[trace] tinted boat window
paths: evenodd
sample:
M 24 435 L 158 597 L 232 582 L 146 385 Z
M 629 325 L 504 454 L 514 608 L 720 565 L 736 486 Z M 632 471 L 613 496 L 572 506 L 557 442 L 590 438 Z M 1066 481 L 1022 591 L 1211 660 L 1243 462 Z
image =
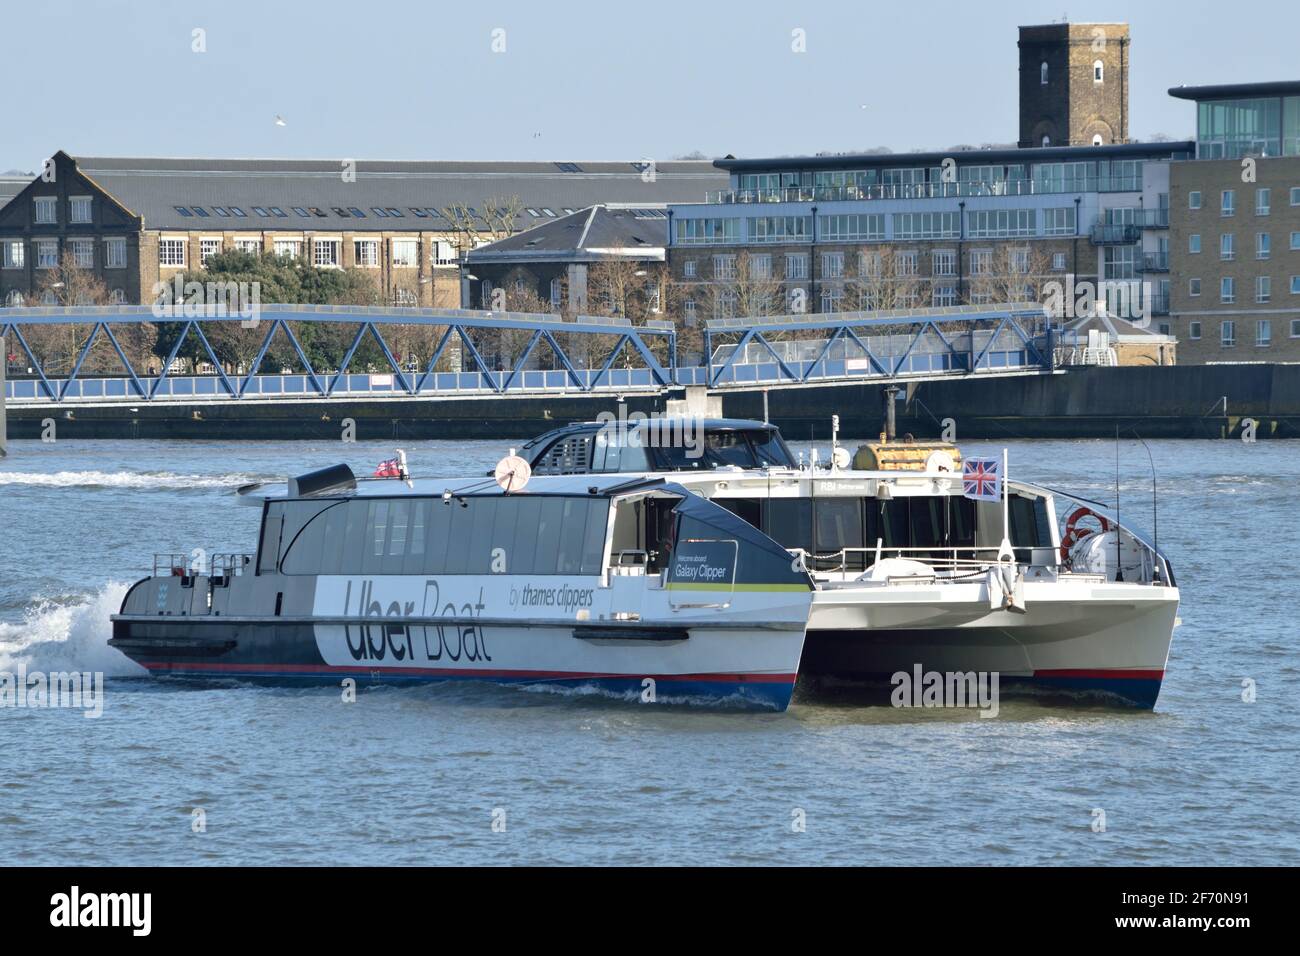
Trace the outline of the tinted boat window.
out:
M 493 573 L 494 552 L 500 548 L 507 574 L 597 574 L 601 572 L 609 503 L 604 499 L 521 495 L 472 497 L 445 503 L 440 499 L 390 499 L 350 500 L 332 505 L 310 520 L 289 548 L 281 568 L 285 574 L 430 574 Z M 274 552 L 282 506 L 277 504 L 265 545 Z
M 760 466 L 796 467 L 796 463 L 776 430 L 769 431 L 752 431 L 746 433 L 753 447 L 756 458 Z

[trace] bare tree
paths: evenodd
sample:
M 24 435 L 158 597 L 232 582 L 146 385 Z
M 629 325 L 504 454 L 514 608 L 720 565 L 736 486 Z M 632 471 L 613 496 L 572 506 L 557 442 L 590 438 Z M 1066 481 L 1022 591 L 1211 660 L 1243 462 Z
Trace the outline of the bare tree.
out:
M 451 225 L 451 231 L 456 234 L 462 255 L 469 250 L 480 245 L 506 238 L 518 232 L 517 220 L 524 207 L 519 195 L 505 197 L 487 197 L 476 208 L 464 202 L 455 202 L 439 210 L 441 214 Z
M 863 247 L 848 255 L 845 266 L 844 303 L 845 311 L 883 311 L 918 307 L 921 303 L 922 279 L 919 274 L 919 263 L 916 254 L 901 253 L 888 245 Z
M 985 304 L 999 304 L 1013 302 L 1037 301 L 1042 297 L 1044 284 L 1052 278 L 1050 271 L 1050 256 L 1030 244 L 1020 245 L 1002 244 L 993 249 L 981 262 L 979 273 L 973 268 L 968 285 L 970 302 Z

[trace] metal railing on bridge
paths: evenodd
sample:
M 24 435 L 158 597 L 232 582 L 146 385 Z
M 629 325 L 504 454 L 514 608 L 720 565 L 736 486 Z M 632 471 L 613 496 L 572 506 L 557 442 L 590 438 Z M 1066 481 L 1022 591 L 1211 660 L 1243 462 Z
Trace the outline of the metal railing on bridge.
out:
M 185 304 L 162 309 L 146 306 L 0 308 L 0 336 L 12 336 L 11 353 L 27 359 L 30 377 L 10 379 L 6 387 L 10 401 L 145 400 L 241 399 L 254 397 L 325 398 L 374 394 L 413 395 L 441 392 L 503 393 L 510 390 L 558 388 L 583 392 L 605 389 L 656 388 L 676 383 L 676 332 L 671 322 L 659 320 L 636 325 L 624 318 L 580 316 L 570 319 L 550 314 L 286 304 L 259 305 L 251 316 L 209 305 Z M 174 341 L 157 374 L 141 375 L 129 359 L 113 327 L 165 322 L 175 326 Z M 79 324 L 89 329 L 65 377 L 53 378 L 27 339 L 25 328 Z M 317 371 L 290 323 L 327 323 L 357 327 L 337 368 Z M 228 374 L 205 329 L 213 323 L 239 323 L 246 328 L 267 330 L 245 372 Z M 413 368 L 398 361 L 381 330 L 393 326 L 434 328 L 427 359 Z M 509 368 L 490 368 L 473 336 L 486 330 L 528 336 Z M 82 368 L 101 334 L 120 360 L 126 376 L 81 378 Z M 258 374 L 277 334 L 282 332 L 302 368 L 301 372 Z M 214 369 L 211 375 L 176 375 L 177 359 L 190 336 Z M 382 356 L 384 372 L 348 373 L 351 363 L 365 339 L 372 338 Z M 438 364 L 453 346 L 469 359 L 470 371 L 439 371 Z M 558 369 L 526 369 L 539 344 L 548 345 Z M 581 368 L 573 359 L 575 337 L 583 342 L 578 351 L 596 360 Z M 640 367 L 613 367 L 625 353 Z
M 1031 372 L 1051 369 L 1050 326 L 1042 304 L 1023 302 L 998 306 L 963 306 L 866 312 L 796 314 L 764 318 L 716 319 L 704 324 L 705 354 L 709 356 L 706 381 L 710 387 L 775 382 L 806 384 L 815 380 L 851 378 L 893 378 L 909 375 L 944 375 L 1015 371 Z M 733 344 L 715 345 L 718 336 L 739 336 Z M 826 337 L 797 337 L 803 333 L 825 330 Z
M 1033 373 L 1050 368 L 1053 349 L 1042 306 L 1033 302 L 997 306 L 969 306 L 877 312 L 825 313 L 710 320 L 703 327 L 703 365 L 679 366 L 676 331 L 668 320 L 637 324 L 618 318 L 448 310 L 394 309 L 339 306 L 263 305 L 257 322 L 238 315 L 160 315 L 151 307 L 0 308 L 0 334 L 9 336 L 11 357 L 27 359 L 27 375 L 19 364 L 5 385 L 7 400 L 16 405 L 74 402 L 168 402 L 382 398 L 533 393 L 656 392 L 671 385 L 736 386 L 805 384 L 814 381 L 884 379 L 911 376 L 942 377 L 992 372 Z M 126 324 L 175 323 L 160 371 L 143 374 L 131 362 L 116 332 Z M 56 376 L 45 368 L 23 330 L 54 325 L 86 326 L 67 374 Z M 338 368 L 316 369 L 292 324 L 302 322 L 356 326 Z M 218 322 L 243 322 L 247 328 L 266 328 L 253 359 L 237 374 L 227 371 L 205 329 Z M 399 362 L 384 336 L 383 329 L 396 326 L 432 326 L 424 357 L 416 364 Z M 485 330 L 519 332 L 508 368 L 491 369 L 474 337 Z M 122 374 L 82 374 L 92 348 L 102 335 L 124 368 Z M 284 336 L 302 371 L 261 372 L 277 333 Z M 178 358 L 190 337 L 212 367 L 208 374 L 181 374 Z M 348 371 L 367 336 L 378 346 L 380 370 Z M 553 368 L 529 367 L 542 343 L 551 348 Z M 456 369 L 437 368 L 453 347 L 461 350 Z

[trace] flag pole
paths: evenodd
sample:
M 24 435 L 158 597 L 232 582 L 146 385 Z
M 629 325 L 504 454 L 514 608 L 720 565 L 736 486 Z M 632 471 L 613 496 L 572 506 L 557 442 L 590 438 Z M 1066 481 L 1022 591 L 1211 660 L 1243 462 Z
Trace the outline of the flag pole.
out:
M 998 562 L 1008 561 L 1014 563 L 1015 557 L 1009 539 L 1009 509 L 1007 481 L 1008 451 L 1004 446 L 1003 453 L 1003 468 L 1000 479 L 1002 499 L 1003 534 L 998 553 Z

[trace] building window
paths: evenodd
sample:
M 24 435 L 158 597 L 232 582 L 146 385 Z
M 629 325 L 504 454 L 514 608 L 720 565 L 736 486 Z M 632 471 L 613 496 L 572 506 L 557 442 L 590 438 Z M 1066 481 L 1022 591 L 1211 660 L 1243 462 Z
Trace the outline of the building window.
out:
M 1052 261 L 1052 266 L 1053 270 L 1060 271 L 1066 269 L 1067 265 L 1067 255 L 1063 252 L 1058 252 L 1053 254 Z
M 1040 64 L 1040 84 L 1046 87 L 1049 83 L 1049 64 L 1045 61 Z
M 126 267 L 126 238 L 116 237 L 104 239 L 104 267 L 113 269 Z
M 844 292 L 842 288 L 827 288 L 822 290 L 820 298 L 821 302 L 821 307 L 820 311 L 823 313 L 836 313 L 842 311 Z
M 1256 321 L 1256 347 L 1269 347 L 1271 344 L 1271 320 L 1265 319 L 1261 319 Z
M 412 291 L 404 287 L 399 286 L 394 291 L 394 304 L 398 307 L 413 307 L 417 305 L 417 297 Z
M 1290 201 L 1290 206 L 1300 206 L 1300 187 L 1291 187 L 1289 191 Z
M 1235 302 L 1235 283 L 1233 277 L 1223 277 L 1221 280 L 1221 290 L 1220 294 L 1221 302 L 1230 304 Z
M 25 300 L 23 294 L 18 290 L 12 290 L 6 295 L 5 304 L 9 307 L 23 307 Z
M 932 275 L 938 277 L 956 276 L 957 259 L 955 250 L 937 250 L 932 253 Z
M 1201 236 L 1198 234 L 1189 234 L 1189 254 L 1199 254 L 1201 251 Z
M 716 279 L 732 279 L 736 278 L 736 255 L 718 255 L 713 257 L 712 263 L 713 267 L 713 277 Z
M 804 280 L 808 278 L 809 272 L 809 256 L 805 252 L 795 254 L 787 254 L 785 258 L 785 276 L 787 280 Z
M 986 275 L 991 273 L 992 269 L 992 250 L 973 250 L 970 255 L 970 271 L 971 275 Z
M 1102 60 L 1095 60 L 1093 64 L 1093 82 L 1099 84 L 1104 82 L 1104 65 Z
M 1300 319 L 1292 319 L 1290 322 L 1290 338 L 1300 338 Z
M 828 252 L 822 254 L 821 273 L 824 278 L 839 278 L 844 276 L 844 252 Z M 825 308 L 821 311 L 838 311 L 833 309 L 829 310 Z
M 1191 210 L 1199 210 L 1202 205 L 1202 193 L 1198 190 L 1188 192 L 1188 208 Z
M 695 327 L 698 325 L 697 308 L 695 300 L 690 297 L 683 302 L 685 322 L 686 327 Z
M 1227 217 L 1235 215 L 1235 190 L 1223 190 L 1221 194 L 1221 215 Z
M 58 268 L 58 245 L 57 240 L 49 239 L 35 240 L 36 256 L 36 269 L 47 269 Z
M 1235 337 L 1235 321 L 1231 320 L 1226 320 L 1221 323 L 1221 345 L 1226 348 L 1235 347 L 1236 342 Z
M 1261 303 L 1269 302 L 1271 298 L 1271 277 L 1267 276 L 1258 276 L 1256 279 L 1256 302 Z
M 410 239 L 393 239 L 392 244 L 392 266 L 397 267 L 416 267 L 418 263 L 418 240 Z
M 120 288 L 114 288 L 110 293 L 109 302 L 110 304 L 117 305 L 125 304 L 126 299 L 124 290 Z
M 1290 292 L 1294 295 L 1300 295 L 1300 275 L 1290 276 Z
M 1036 209 L 989 209 L 967 212 L 967 233 L 970 238 L 986 238 L 1032 236 L 1036 233 Z
M 896 254 L 895 261 L 895 271 L 898 276 L 916 276 L 919 272 L 919 256 L 916 250 L 908 250 Z
M 955 306 L 957 302 L 956 290 L 955 286 L 949 285 L 935 285 L 933 292 L 933 305 L 936 307 L 944 307 Z
M 942 239 L 954 239 L 960 237 L 960 225 L 957 212 L 918 212 L 914 213 L 900 213 L 893 216 L 893 239 L 898 240 Z M 884 239 L 883 227 L 878 235 L 849 238 Z M 826 218 L 854 218 L 852 217 L 822 217 Z
M 70 222 L 83 224 L 92 222 L 92 197 L 71 197 L 69 201 L 70 209 Z
M 1043 210 L 1043 229 L 1044 235 L 1053 236 L 1073 236 L 1076 231 L 1076 209 L 1071 206 L 1066 207 L 1051 208 Z
M 273 245 L 274 254 L 277 256 L 283 256 L 291 259 L 295 259 L 299 258 L 301 250 L 301 240 L 293 239 L 275 239 Z
M 1290 233 L 1290 250 L 1295 251 L 1300 250 L 1300 231 L 1294 231 Z
M 1235 259 L 1235 249 L 1234 234 L 1231 233 L 1221 234 L 1220 253 L 1222 261 L 1231 261 Z
M 378 240 L 355 240 L 354 245 L 354 252 L 355 264 L 360 267 L 378 267 Z
M 160 239 L 159 244 L 159 266 L 166 266 L 185 267 L 185 239 Z
M 69 243 L 69 250 L 76 267 L 82 269 L 94 269 L 93 239 L 71 239 Z
M 1201 295 L 1201 279 L 1198 277 L 1193 277 L 1188 280 L 1188 293 L 1190 297 L 1197 297 Z
M 558 311 L 562 307 L 563 289 L 563 281 L 557 277 L 550 280 L 549 289 L 549 300 L 552 310 Z
M 1198 320 L 1189 322 L 1188 329 L 1190 340 L 1200 340 L 1202 336 L 1202 323 Z
M 313 264 L 319 268 L 330 268 L 339 266 L 339 258 L 340 240 L 332 239 L 317 239 L 312 240 Z
M 1103 137 L 1099 134 L 1094 134 L 1092 141 L 1092 146 L 1099 146 L 1103 145 Z
M 238 238 L 234 240 L 234 246 L 237 251 L 254 254 L 260 253 L 262 248 L 261 240 L 255 239 Z
M 751 278 L 764 280 L 772 278 L 772 258 L 770 254 L 752 255 L 749 262 L 749 270 Z
M 222 244 L 222 240 L 218 238 L 205 238 L 200 240 L 201 262 L 201 266 L 206 267 L 210 259 L 221 252 Z
M 1271 239 L 1269 233 L 1257 233 L 1257 240 L 1256 259 L 1269 259 L 1271 254 Z
M 35 223 L 40 224 L 57 224 L 57 197 L 35 197 L 34 204 Z
M 458 251 L 455 245 L 449 241 L 441 240 L 436 241 L 435 261 L 434 265 L 450 265 L 455 264 L 458 256 Z
M 1256 215 L 1270 215 L 1270 205 L 1271 189 L 1267 187 L 1261 187 L 1256 189 Z
M 698 273 L 698 262 L 694 258 L 683 262 L 683 277 L 688 278 L 696 278 Z
M 1044 135 L 1041 140 L 1041 146 L 1044 148 L 1050 147 L 1051 143 L 1050 137 L 1048 135 Z
M 0 244 L 0 256 L 1 254 L 0 267 L 8 269 L 16 269 L 24 267 L 25 257 L 25 247 L 22 240 L 7 240 Z

